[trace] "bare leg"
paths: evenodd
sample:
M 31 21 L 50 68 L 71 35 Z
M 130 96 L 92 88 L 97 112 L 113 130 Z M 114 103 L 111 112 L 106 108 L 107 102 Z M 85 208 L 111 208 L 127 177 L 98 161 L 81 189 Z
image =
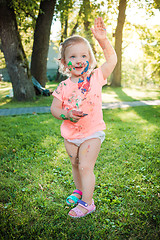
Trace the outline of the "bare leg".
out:
M 79 172 L 82 186 L 82 190 L 81 190 L 83 193 L 82 200 L 85 201 L 89 206 L 92 202 L 92 200 L 95 184 L 95 176 L 93 171 L 94 169 L 95 163 L 99 153 L 101 145 L 101 142 L 99 138 L 93 138 L 95 139 L 90 139 L 81 144 L 79 150 Z M 85 213 L 86 213 L 86 209 L 85 209 L 80 206 L 78 206 L 79 209 Z M 76 214 L 75 212 L 71 210 L 70 213 L 71 215 L 75 216 Z
M 79 167 L 78 150 L 78 146 L 77 146 L 74 144 L 69 142 L 65 139 L 64 141 L 66 150 L 70 158 L 72 165 L 72 172 L 74 181 L 76 188 L 82 191 L 81 180 L 79 172 Z M 77 197 L 78 197 L 76 193 L 75 195 Z M 72 200 L 69 201 L 72 202 Z

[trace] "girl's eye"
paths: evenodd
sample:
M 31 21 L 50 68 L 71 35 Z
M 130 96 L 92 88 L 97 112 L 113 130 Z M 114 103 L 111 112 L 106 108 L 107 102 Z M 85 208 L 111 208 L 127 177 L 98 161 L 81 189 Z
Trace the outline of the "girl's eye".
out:
M 71 56 L 71 58 L 75 58 L 75 56 Z
M 87 56 L 85 55 L 81 56 L 84 58 Z

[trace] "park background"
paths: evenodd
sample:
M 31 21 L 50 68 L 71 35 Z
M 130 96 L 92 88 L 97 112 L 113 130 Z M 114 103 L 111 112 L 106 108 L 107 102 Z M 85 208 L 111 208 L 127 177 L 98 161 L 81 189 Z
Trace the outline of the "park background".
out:
M 1 239 L 114 239 L 124 240 L 158 239 L 160 222 L 159 207 L 159 147 L 160 133 L 159 128 L 160 106 L 146 106 L 140 107 L 120 109 L 103 110 L 104 120 L 107 126 L 105 139 L 95 167 L 96 183 L 94 197 L 97 208 L 95 213 L 85 218 L 74 221 L 67 216 L 69 209 L 65 204 L 65 199 L 72 191 L 74 187 L 69 160 L 65 151 L 63 141 L 60 135 L 60 127 L 61 121 L 55 119 L 49 114 L 40 114 L 34 113 L 26 115 L 1 117 L 0 129 L 1 133 L 0 157 L 1 161 L 0 182 L 0 212 L 1 216 L 0 235 Z M 160 20 L 160 4 L 158 0 L 152 1 L 134 1 L 130 0 L 110 1 L 94 1 L 48 0 L 40 1 L 34 0 L 20 1 L 2 0 L 0 4 L 0 32 L 1 42 L 0 63 L 1 73 L 7 66 L 8 78 L 0 81 L 0 109 L 35 106 L 51 106 L 52 96 L 36 95 L 31 78 L 33 75 L 43 87 L 54 90 L 63 76 L 58 74 L 56 60 L 60 42 L 73 33 L 82 35 L 90 41 L 94 50 L 99 66 L 104 60 L 100 48 L 92 37 L 89 28 L 93 26 L 95 17 L 102 16 L 107 27 L 107 35 L 118 53 L 118 66 L 114 73 L 108 80 L 108 86 L 103 88 L 103 102 L 133 101 L 154 100 L 160 99 L 159 89 L 160 77 L 160 50 L 159 46 Z M 8 97 L 12 88 L 14 92 L 14 98 Z

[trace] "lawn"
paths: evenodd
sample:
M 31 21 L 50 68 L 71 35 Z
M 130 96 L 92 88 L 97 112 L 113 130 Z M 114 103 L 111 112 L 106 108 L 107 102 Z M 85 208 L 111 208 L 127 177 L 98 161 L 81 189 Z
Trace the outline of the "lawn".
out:
M 70 162 L 65 150 L 63 142 L 59 130 L 61 122 L 55 119 L 49 114 L 26 115 L 9 117 L 0 117 L 1 123 L 0 127 L 1 135 L 0 156 L 1 160 L 0 185 L 0 205 L 1 213 L 0 239 L 43 239 L 92 240 L 155 240 L 159 239 L 160 213 L 159 199 L 160 195 L 159 183 L 160 149 L 159 145 L 160 139 L 159 116 L 160 118 L 160 106 L 146 106 L 126 109 L 103 110 L 104 115 L 104 119 L 107 125 L 106 131 L 106 138 L 102 145 L 100 153 L 95 166 L 96 183 L 94 195 L 95 204 L 97 208 L 96 212 L 81 219 L 76 220 L 71 218 L 67 215 L 70 209 L 65 203 L 66 197 L 71 193 L 74 188 Z
M 118 88 L 114 88 L 105 86 L 103 89 L 102 94 L 102 99 L 104 103 L 111 102 L 128 101 L 149 100 L 155 100 L 160 99 L 160 89 L 156 88 L 152 88 L 150 87 L 148 88 L 144 87 L 138 88 L 140 87 L 130 88 L 122 88 L 124 87 Z M 52 96 L 48 97 L 43 96 L 37 97 L 35 101 L 31 102 L 17 102 L 15 101 L 11 98 L 5 97 L 10 94 L 9 93 L 11 88 L 12 88 L 11 83 L 5 82 L 0 82 L 0 108 L 8 108 L 21 107 L 46 106 L 50 106 L 52 102 L 53 97 Z M 46 86 L 47 90 L 48 89 L 54 90 L 58 84 L 59 83 L 53 82 L 48 82 Z

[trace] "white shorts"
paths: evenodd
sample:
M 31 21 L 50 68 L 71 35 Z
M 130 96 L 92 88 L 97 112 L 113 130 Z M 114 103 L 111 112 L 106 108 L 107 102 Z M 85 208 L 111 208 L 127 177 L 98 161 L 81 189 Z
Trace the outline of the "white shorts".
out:
M 100 131 L 96 132 L 93 134 L 85 138 L 75 139 L 69 140 L 71 139 L 67 139 L 67 141 L 72 143 L 78 146 L 78 147 L 85 141 L 89 139 L 95 138 L 99 138 L 101 140 L 101 144 L 104 140 L 105 138 L 105 133 L 103 131 Z

